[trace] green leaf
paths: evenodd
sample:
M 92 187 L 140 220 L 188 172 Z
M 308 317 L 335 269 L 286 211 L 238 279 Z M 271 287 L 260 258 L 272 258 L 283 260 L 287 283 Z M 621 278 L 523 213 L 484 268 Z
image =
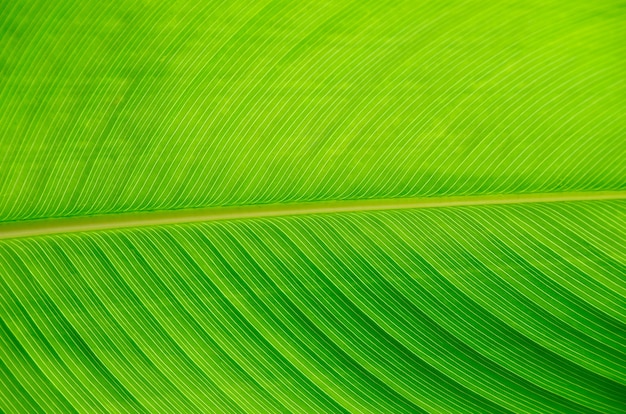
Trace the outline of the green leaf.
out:
M 626 413 L 626 117 L 626 9 L 621 1 L 484 2 L 468 0 L 186 2 L 16 0 L 0 4 L 0 411 L 9 413 L 256 412 L 431 412 Z

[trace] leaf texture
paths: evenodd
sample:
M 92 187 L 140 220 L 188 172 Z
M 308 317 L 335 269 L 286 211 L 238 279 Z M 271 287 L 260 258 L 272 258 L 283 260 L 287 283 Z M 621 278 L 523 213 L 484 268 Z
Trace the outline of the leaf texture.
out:
M 626 39 L 626 8 L 623 1 L 335 0 L 178 1 L 0 0 L 0 413 L 626 413 Z M 407 207 L 411 199 L 438 201 L 450 195 L 473 205 Z M 249 215 L 224 220 L 230 208 Z M 6 229 L 36 229 L 25 237 Z M 220 221 L 206 218 L 221 210 Z
M 0 40 L 0 221 L 138 211 L 325 200 L 626 189 L 626 149 L 624 108 L 626 104 L 626 12 L 621 1 L 347 1 L 168 1 L 145 4 L 135 1 L 20 1 L 2 2 Z
M 5 409 L 94 412 L 104 411 L 343 412 L 625 412 L 626 387 L 626 257 L 623 253 L 625 208 L 623 200 L 515 206 L 493 206 L 321 215 L 194 224 L 0 241 L 0 271 L 7 276 L 2 283 L 3 344 L 2 359 L 13 376 L 5 378 Z

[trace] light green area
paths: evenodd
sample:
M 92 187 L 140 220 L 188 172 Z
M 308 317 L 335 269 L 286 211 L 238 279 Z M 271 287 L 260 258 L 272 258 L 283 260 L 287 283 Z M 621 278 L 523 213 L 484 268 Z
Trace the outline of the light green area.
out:
M 626 9 L 622 1 L 378 1 L 118 1 L 17 1 L 0 1 L 0 221 L 118 212 L 301 201 L 477 194 L 610 190 L 626 189 L 626 111 Z
M 434 412 L 626 412 L 626 258 L 623 247 L 626 242 L 626 201 L 464 207 L 244 220 L 0 241 L 0 257 L 1 287 L 2 340 L 0 344 L 2 405 L 5 412 L 142 412 Z

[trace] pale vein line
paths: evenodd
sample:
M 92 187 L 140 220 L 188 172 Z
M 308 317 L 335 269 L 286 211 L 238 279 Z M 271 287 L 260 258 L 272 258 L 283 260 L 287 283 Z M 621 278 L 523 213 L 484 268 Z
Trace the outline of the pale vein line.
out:
M 284 216 L 389 210 L 466 206 L 585 201 L 614 200 L 626 199 L 626 191 L 605 191 L 603 192 L 549 193 L 492 195 L 418 198 L 327 201 L 301 203 L 214 207 L 182 210 L 139 212 L 94 216 L 74 217 L 0 223 L 0 239 L 7 239 L 66 233 L 71 233 L 124 228 L 212 221 Z

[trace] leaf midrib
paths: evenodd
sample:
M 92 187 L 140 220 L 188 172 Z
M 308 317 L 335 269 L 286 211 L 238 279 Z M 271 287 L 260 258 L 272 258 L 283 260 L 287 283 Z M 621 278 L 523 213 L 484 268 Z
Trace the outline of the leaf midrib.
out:
M 464 196 L 381 199 L 369 199 L 258 205 L 217 207 L 160 211 L 152 211 L 121 213 L 92 216 L 81 216 L 61 218 L 42 219 L 0 223 L 0 240 L 65 233 L 74 233 L 103 230 L 198 222 L 268 217 L 388 210 L 508 204 L 542 203 L 611 200 L 626 199 L 626 191 L 596 191 L 594 192 L 575 192 Z

